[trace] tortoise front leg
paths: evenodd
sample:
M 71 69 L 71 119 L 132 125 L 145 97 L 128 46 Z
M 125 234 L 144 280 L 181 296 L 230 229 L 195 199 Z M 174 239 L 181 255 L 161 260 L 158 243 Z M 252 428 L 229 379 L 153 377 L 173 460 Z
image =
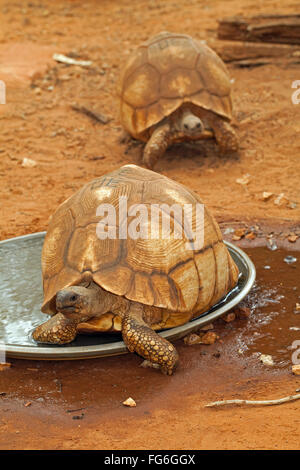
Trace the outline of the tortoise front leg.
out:
M 162 372 L 168 375 L 172 374 L 178 362 L 178 353 L 172 344 L 160 336 L 145 323 L 142 317 L 143 315 L 143 306 L 136 304 L 138 305 L 132 305 L 128 312 L 124 316 L 122 320 L 122 334 L 125 343 L 130 352 L 135 352 L 154 365 L 159 365 Z
M 33 331 L 32 336 L 35 341 L 43 343 L 62 344 L 69 343 L 74 340 L 77 334 L 77 326 L 78 322 L 73 319 L 66 318 L 66 316 L 61 313 L 57 313 L 44 323 L 40 325 Z
M 220 118 L 215 118 L 211 124 L 212 129 L 213 127 L 214 134 L 220 150 L 220 153 L 224 155 L 233 152 L 237 152 L 239 145 L 237 136 L 235 132 L 230 123 Z
M 170 144 L 172 139 L 171 138 L 171 133 L 169 124 L 165 124 L 155 129 L 146 145 L 144 149 L 143 156 L 143 162 L 148 168 L 152 169 L 159 158 L 163 156 L 166 150 Z

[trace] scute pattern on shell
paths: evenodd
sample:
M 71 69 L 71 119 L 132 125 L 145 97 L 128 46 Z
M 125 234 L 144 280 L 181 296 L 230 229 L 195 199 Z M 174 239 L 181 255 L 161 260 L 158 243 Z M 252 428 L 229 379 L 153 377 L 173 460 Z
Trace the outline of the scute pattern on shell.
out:
M 99 218 L 96 214 L 99 204 L 111 203 L 116 209 L 116 227 L 118 227 L 119 196 L 126 196 L 128 208 L 142 203 L 149 208 L 154 204 L 178 205 L 189 204 L 194 208 L 196 203 L 203 203 L 196 194 L 184 186 L 164 176 L 134 165 L 126 165 L 109 174 L 91 181 L 59 207 L 51 220 L 44 244 L 42 258 L 42 267 L 44 283 L 44 303 L 42 309 L 45 313 L 55 312 L 55 298 L 57 291 L 85 280 L 92 280 L 109 292 L 146 305 L 163 309 L 148 314 L 154 316 L 155 328 L 183 323 L 207 309 L 221 299 L 237 282 L 238 270 L 223 242 L 220 230 L 216 222 L 205 208 L 204 227 L 204 246 L 197 250 L 186 249 L 191 232 L 196 230 L 195 210 L 193 212 L 192 227 L 184 226 L 183 238 L 165 238 L 151 239 L 151 224 L 147 224 L 148 238 L 128 239 L 99 239 L 96 233 Z M 170 234 L 174 234 L 175 227 L 181 224 L 176 215 L 171 213 Z M 111 327 L 111 321 L 108 317 L 104 319 L 102 328 L 105 323 Z M 160 206 L 164 212 L 167 206 Z
M 147 130 L 180 107 L 183 103 L 188 102 L 211 111 L 230 120 L 232 116 L 232 107 L 230 95 L 231 86 L 229 76 L 225 65 L 218 55 L 209 47 L 187 35 L 175 34 L 165 32 L 154 37 L 137 48 L 130 57 L 123 71 L 119 85 L 120 107 L 121 120 L 126 130 L 134 136 L 143 140 L 147 140 Z

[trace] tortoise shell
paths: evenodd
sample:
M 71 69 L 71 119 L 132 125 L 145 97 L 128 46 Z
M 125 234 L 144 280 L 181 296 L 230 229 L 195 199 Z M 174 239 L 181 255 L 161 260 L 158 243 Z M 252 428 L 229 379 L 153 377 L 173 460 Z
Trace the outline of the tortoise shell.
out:
M 229 76 L 225 65 L 219 56 L 205 44 L 187 35 L 164 32 L 157 35 L 141 45 L 133 52 L 126 64 L 121 77 L 118 93 L 120 97 L 120 116 L 122 124 L 131 135 L 142 140 L 148 140 L 148 130 L 175 111 L 184 103 L 189 103 L 213 112 L 229 120 L 232 118 L 231 85 Z
M 196 194 L 182 185 L 164 176 L 134 165 L 126 165 L 111 173 L 93 180 L 59 206 L 51 219 L 42 251 L 42 267 L 44 294 L 43 312 L 51 314 L 56 312 L 55 301 L 57 292 L 66 287 L 92 280 L 104 289 L 112 293 L 151 307 L 148 312 L 150 316 L 156 315 L 156 319 L 150 319 L 155 328 L 167 327 L 182 324 L 214 305 L 237 284 L 238 270 L 228 251 L 216 222 L 204 205 L 204 216 L 200 226 L 194 209 L 197 203 L 203 204 Z M 146 222 L 144 226 L 146 237 L 137 238 L 132 235 L 142 229 L 142 221 L 138 231 L 132 231 L 132 224 L 136 224 L 138 218 L 134 216 L 134 211 L 146 209 L 150 215 L 153 207 L 160 215 L 174 204 L 190 210 L 189 223 L 184 218 L 184 227 L 179 238 L 176 234 L 183 223 L 175 212 L 170 212 L 169 223 L 169 237 L 164 235 L 163 218 L 158 217 L 159 225 Z M 112 230 L 116 229 L 117 237 L 102 238 L 104 219 L 99 219 L 99 207 L 105 208 L 104 203 L 115 209 L 116 219 L 109 223 Z M 120 330 L 121 326 L 120 319 L 114 319 L 111 313 L 91 322 L 91 330 Z M 124 212 L 120 206 L 125 200 L 127 205 L 126 211 L 128 234 L 127 238 L 119 235 L 119 230 L 124 230 Z M 205 231 L 202 245 L 197 246 L 195 232 L 201 228 Z

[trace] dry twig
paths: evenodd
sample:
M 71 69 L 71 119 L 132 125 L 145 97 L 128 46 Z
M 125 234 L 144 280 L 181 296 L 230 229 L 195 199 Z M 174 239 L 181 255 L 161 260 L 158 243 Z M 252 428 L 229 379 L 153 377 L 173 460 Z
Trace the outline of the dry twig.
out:
M 238 399 L 230 400 L 218 401 L 209 403 L 204 407 L 224 406 L 222 405 L 233 404 L 258 405 L 277 405 L 292 401 L 299 399 L 300 399 L 300 394 L 295 394 L 297 395 L 293 395 L 286 397 L 282 398 L 273 400 L 244 400 Z

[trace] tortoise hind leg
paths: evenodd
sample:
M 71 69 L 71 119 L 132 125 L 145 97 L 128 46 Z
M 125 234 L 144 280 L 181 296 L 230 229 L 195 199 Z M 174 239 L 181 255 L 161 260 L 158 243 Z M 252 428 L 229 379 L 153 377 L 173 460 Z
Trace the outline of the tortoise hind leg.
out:
M 145 323 L 143 319 L 143 309 L 142 305 L 136 304 L 132 304 L 130 309 L 124 316 L 122 320 L 122 333 L 124 341 L 129 350 L 129 351 L 137 353 L 152 364 L 160 366 L 162 372 L 168 375 L 172 374 L 178 362 L 178 353 L 172 344 L 160 336 Z

